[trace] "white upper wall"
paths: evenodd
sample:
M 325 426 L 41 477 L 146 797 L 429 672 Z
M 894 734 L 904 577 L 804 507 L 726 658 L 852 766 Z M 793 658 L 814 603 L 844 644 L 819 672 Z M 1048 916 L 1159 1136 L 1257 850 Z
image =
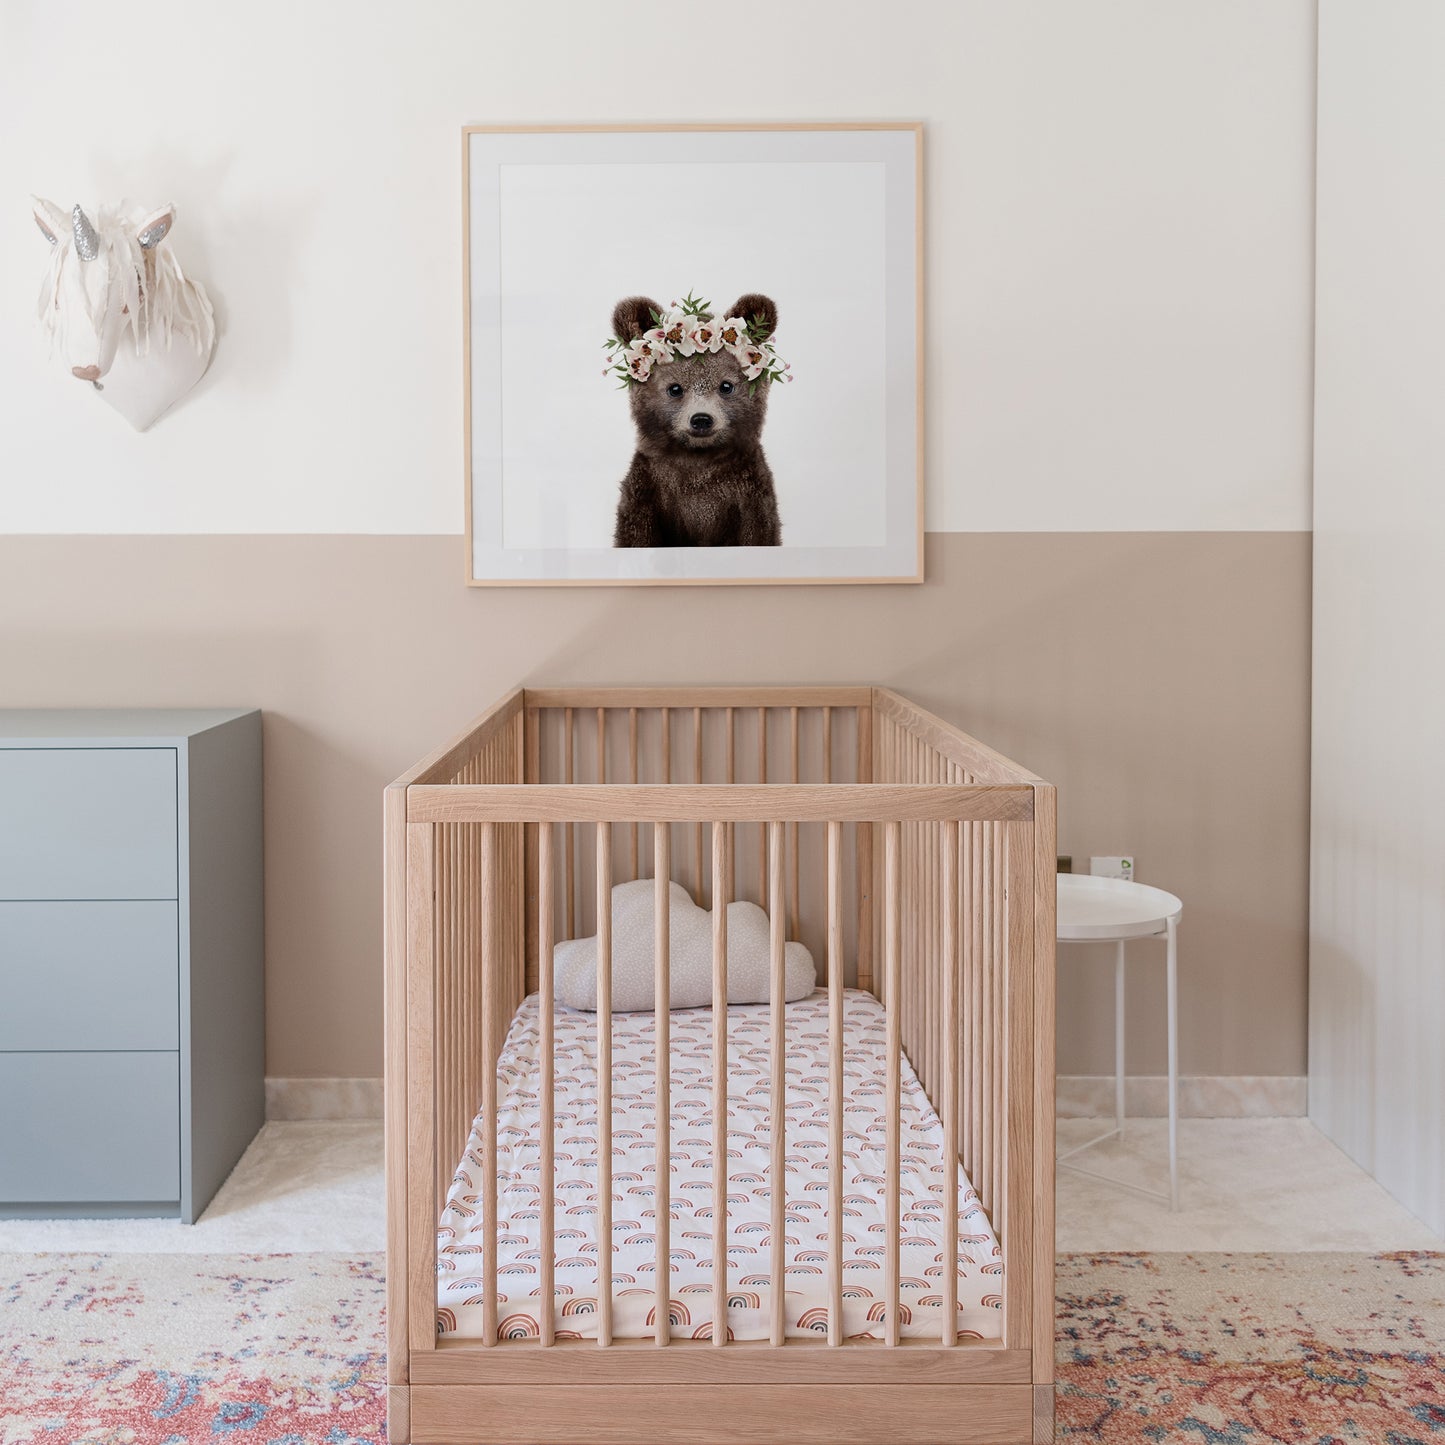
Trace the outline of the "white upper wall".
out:
M 1312 0 L 1054 0 L 739 0 L 730 6 L 433 0 L 409 5 L 316 0 L 218 5 L 151 0 L 141 9 L 82 1 L 0 0 L 0 530 L 40 532 L 460 532 L 462 522 L 459 126 L 466 122 L 910 118 L 927 122 L 928 527 L 933 530 L 1301 529 L 1309 526 L 1314 8 Z M 46 246 L 28 217 L 32 190 L 66 205 L 128 197 L 177 203 L 176 252 L 216 299 L 222 342 L 202 393 L 141 437 L 47 358 L 33 313 Z M 699 205 L 731 198 L 665 197 L 661 203 Z

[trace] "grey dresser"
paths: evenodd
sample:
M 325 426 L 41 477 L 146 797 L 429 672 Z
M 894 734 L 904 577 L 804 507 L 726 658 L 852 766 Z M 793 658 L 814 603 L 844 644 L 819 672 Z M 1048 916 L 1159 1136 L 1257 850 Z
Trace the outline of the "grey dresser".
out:
M 256 710 L 0 710 L 0 1217 L 176 1215 L 189 1224 L 201 1213 L 262 1124 L 264 1104 L 261 716 Z

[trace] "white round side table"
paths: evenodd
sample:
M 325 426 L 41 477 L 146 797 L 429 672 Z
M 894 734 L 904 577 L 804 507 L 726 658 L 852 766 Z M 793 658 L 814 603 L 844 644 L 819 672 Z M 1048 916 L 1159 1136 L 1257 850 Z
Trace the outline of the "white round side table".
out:
M 1117 946 L 1115 974 L 1115 1128 L 1057 1156 L 1060 1166 L 1168 1201 L 1171 1209 L 1178 1209 L 1177 927 L 1182 913 L 1182 901 L 1164 890 L 1126 880 L 1060 873 L 1057 877 L 1057 938 L 1059 942 L 1115 942 Z M 1165 937 L 1167 992 L 1169 1189 L 1167 1196 L 1065 1162 L 1086 1149 L 1123 1134 L 1125 1114 L 1125 945 L 1129 940 Z

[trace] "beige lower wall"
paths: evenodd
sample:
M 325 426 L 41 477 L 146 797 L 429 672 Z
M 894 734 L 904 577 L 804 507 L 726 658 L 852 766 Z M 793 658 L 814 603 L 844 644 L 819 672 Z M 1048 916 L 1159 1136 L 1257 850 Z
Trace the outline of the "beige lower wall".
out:
M 0 703 L 8 706 L 257 705 L 266 711 L 268 1074 L 290 1078 L 371 1076 L 380 1072 L 380 806 L 382 785 L 502 691 L 520 683 L 880 682 L 899 688 L 1059 784 L 1061 852 L 1135 854 L 1140 878 L 1174 889 L 1186 902 L 1181 938 L 1181 1064 L 1187 1074 L 1301 1075 L 1305 1067 L 1310 541 L 1306 533 L 930 534 L 923 587 L 466 590 L 461 539 L 448 536 L 0 537 Z M 1061 952 L 1059 1072 L 1100 1075 L 1113 1069 L 1109 962 L 1094 950 Z M 1163 1070 L 1162 980 L 1140 944 L 1129 1009 L 1130 1072 Z

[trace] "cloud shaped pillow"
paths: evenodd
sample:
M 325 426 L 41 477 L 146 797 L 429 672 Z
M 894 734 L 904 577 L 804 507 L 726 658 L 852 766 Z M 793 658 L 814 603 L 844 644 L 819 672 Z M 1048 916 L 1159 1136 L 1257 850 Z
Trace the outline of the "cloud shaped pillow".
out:
M 612 892 L 613 1011 L 647 1011 L 655 1009 L 655 883 L 650 878 L 615 885 Z M 712 913 L 699 907 L 682 885 L 670 883 L 669 931 L 670 1009 L 709 1006 L 712 998 Z M 727 905 L 728 1000 L 731 1004 L 762 1003 L 769 1001 L 769 916 L 754 903 L 739 901 Z M 571 1008 L 593 1011 L 597 1008 L 597 941 L 596 936 L 559 942 L 554 948 L 554 984 L 557 1000 Z M 802 943 L 785 943 L 785 995 L 788 1002 L 806 997 L 816 986 L 815 964 L 809 951 Z

